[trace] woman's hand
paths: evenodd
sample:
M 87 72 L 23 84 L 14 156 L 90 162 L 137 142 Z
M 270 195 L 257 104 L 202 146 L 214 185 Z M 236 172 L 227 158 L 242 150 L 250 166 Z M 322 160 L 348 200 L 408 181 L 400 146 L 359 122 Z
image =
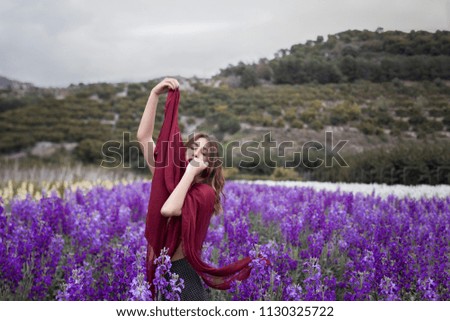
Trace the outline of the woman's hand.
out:
M 154 87 L 151 91 L 152 92 L 159 96 L 161 94 L 165 93 L 170 89 L 174 90 L 177 88 L 179 88 L 179 84 L 177 80 L 174 78 L 166 78 L 163 80 Z
M 194 157 L 187 166 L 186 171 L 192 172 L 194 175 L 195 176 L 202 172 L 204 170 L 208 167 L 208 163 L 207 162 L 203 162 L 200 158 Z

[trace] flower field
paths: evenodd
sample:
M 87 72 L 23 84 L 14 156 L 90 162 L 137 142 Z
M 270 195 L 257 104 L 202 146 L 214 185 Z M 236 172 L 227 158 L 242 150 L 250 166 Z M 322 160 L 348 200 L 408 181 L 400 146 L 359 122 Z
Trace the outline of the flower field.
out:
M 213 217 L 203 250 L 203 258 L 213 266 L 222 266 L 243 256 L 251 256 L 253 269 L 249 279 L 235 283 L 229 291 L 211 290 L 212 300 L 450 300 L 449 258 L 450 196 L 400 197 L 391 194 L 381 197 L 373 193 L 358 193 L 349 191 L 317 189 L 311 186 L 285 186 L 228 181 L 225 186 L 224 214 Z M 3 188 L 0 201 L 0 300 L 152 300 L 145 277 L 145 248 L 144 227 L 151 182 L 135 181 L 93 185 L 88 188 L 69 188 L 65 183 L 55 191 L 26 187 L 19 192 L 10 188 Z M 171 262 L 163 254 L 158 261 L 158 286 L 161 292 L 167 291 L 169 299 L 178 299 L 176 292 L 168 293 L 183 286 L 183 281 L 174 275 L 169 281 L 163 277 Z M 265 265 L 259 254 L 269 259 L 273 265 Z

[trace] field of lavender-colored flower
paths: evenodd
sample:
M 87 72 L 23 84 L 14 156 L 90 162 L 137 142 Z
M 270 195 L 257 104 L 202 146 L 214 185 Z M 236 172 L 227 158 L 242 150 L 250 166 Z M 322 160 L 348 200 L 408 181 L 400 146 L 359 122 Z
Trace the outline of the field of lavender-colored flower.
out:
M 273 264 L 268 267 L 255 258 L 250 279 L 236 284 L 228 291 L 211 290 L 213 300 L 449 300 L 449 248 L 450 196 L 400 197 L 390 194 L 381 197 L 373 193 L 358 193 L 349 191 L 318 189 L 311 186 L 284 186 L 228 181 L 225 187 L 224 214 L 213 218 L 203 251 L 204 259 L 216 266 L 221 266 L 242 256 L 267 256 Z M 0 300 L 150 300 L 144 272 L 145 247 L 144 226 L 151 182 L 137 181 L 129 183 L 99 184 L 88 189 L 66 188 L 67 184 L 60 185 L 58 192 L 39 192 L 28 186 L 15 196 L 10 188 L 3 189 L 0 201 Z

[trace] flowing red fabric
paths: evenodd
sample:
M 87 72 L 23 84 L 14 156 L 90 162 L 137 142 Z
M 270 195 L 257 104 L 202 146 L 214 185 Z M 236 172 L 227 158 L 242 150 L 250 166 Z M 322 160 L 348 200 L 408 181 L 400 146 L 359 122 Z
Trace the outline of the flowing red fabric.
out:
M 214 189 L 208 184 L 197 183 L 192 185 L 187 192 L 180 216 L 174 216 L 169 219 L 161 215 L 161 208 L 181 179 L 186 169 L 187 163 L 185 159 L 186 148 L 182 141 L 178 123 L 178 106 L 181 93 L 177 90 L 169 90 L 165 106 L 165 111 L 163 124 L 157 140 L 154 152 L 155 160 L 155 168 L 153 176 L 146 220 L 145 236 L 148 241 L 146 262 L 147 278 L 153 295 L 155 295 L 154 282 L 156 266 L 153 261 L 160 255 L 161 249 L 168 248 L 168 255 L 172 257 L 179 245 L 183 242 L 183 253 L 188 261 L 209 287 L 225 290 L 230 288 L 232 280 L 245 280 L 250 274 L 251 268 L 249 264 L 252 258 L 246 257 L 226 266 L 219 268 L 213 267 L 205 263 L 201 257 L 202 248 L 214 209 L 215 193 Z

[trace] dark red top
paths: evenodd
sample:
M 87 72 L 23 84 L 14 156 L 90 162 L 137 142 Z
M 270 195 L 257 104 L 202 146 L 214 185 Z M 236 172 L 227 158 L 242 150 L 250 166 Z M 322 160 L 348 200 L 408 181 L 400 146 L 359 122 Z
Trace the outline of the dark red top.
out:
M 156 267 L 154 261 L 160 254 L 162 247 L 168 248 L 168 255 L 172 258 L 182 239 L 184 256 L 209 287 L 224 290 L 230 288 L 232 280 L 244 280 L 249 276 L 251 268 L 249 264 L 252 258 L 246 257 L 226 266 L 219 268 L 212 267 L 201 260 L 201 256 L 203 243 L 206 236 L 212 214 L 214 210 L 215 192 L 209 184 L 192 184 L 187 193 L 180 216 L 173 216 L 170 220 L 166 217 L 162 216 L 160 212 L 163 205 L 181 179 L 188 163 L 185 159 L 186 148 L 182 141 L 178 123 L 178 106 L 181 93 L 177 90 L 169 90 L 165 106 L 165 112 L 164 121 L 156 145 L 154 153 L 155 159 L 155 168 L 152 182 L 146 222 L 145 236 L 148 242 L 146 266 L 147 272 L 147 279 L 151 286 L 152 294 L 155 295 L 154 287 L 152 283 Z

